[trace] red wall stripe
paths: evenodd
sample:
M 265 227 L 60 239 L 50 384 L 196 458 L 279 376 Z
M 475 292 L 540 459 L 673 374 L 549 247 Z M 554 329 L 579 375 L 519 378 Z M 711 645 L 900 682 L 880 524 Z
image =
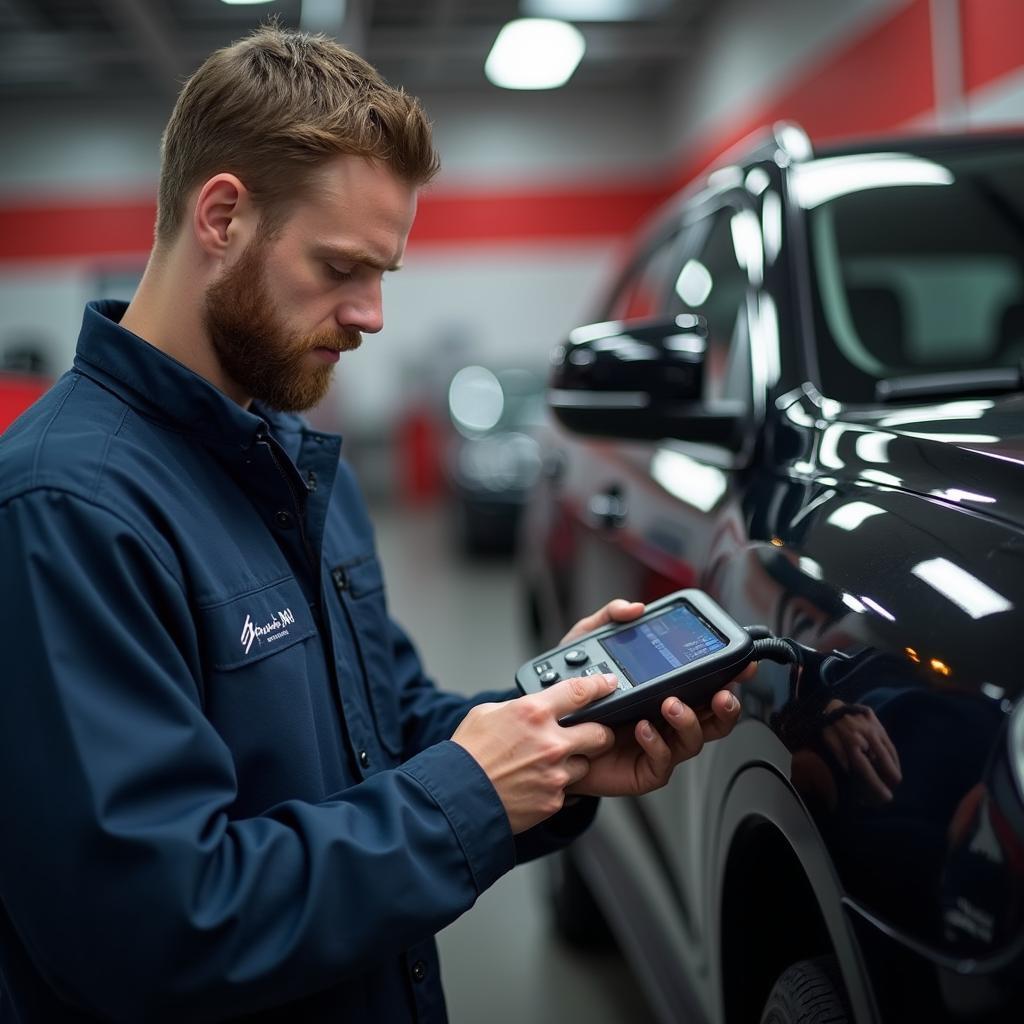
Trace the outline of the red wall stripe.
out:
M 969 92 L 1024 66 L 1024 4 L 1019 0 L 960 0 L 960 21 L 963 44 L 963 77 L 965 89 Z
M 409 243 L 543 241 L 571 238 L 584 240 L 623 236 L 633 230 L 638 222 L 670 195 L 670 187 L 663 183 L 655 185 L 631 185 L 616 187 L 596 187 L 580 186 L 558 190 L 516 192 L 427 193 L 421 200 Z
M 569 239 L 618 238 L 627 233 L 669 195 L 668 185 L 628 184 L 620 186 L 582 187 L 515 192 L 424 193 L 409 244 L 495 242 L 547 242 Z M 64 205 L 0 206 L 0 261 L 29 261 L 68 258 L 85 258 L 149 252 L 156 210 L 152 200 L 122 203 L 104 202 Z
M 125 253 L 147 254 L 152 244 L 156 202 L 150 200 L 139 201 L 44 205 L 13 205 L 0 208 L 0 261 L 27 261 L 73 257 L 93 257 Z

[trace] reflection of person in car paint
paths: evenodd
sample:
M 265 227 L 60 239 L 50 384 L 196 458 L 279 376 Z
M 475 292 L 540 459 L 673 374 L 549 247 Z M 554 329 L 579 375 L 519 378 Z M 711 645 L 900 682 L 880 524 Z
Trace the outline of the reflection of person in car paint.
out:
M 812 792 L 831 809 L 835 808 L 838 797 L 833 771 L 822 754 L 827 753 L 829 761 L 857 783 L 859 796 L 865 803 L 884 804 L 892 801 L 894 788 L 903 780 L 899 755 L 887 732 L 871 708 L 863 704 L 848 704 L 834 698 L 826 704 L 816 750 L 808 747 L 793 752 L 793 781 L 806 796 Z

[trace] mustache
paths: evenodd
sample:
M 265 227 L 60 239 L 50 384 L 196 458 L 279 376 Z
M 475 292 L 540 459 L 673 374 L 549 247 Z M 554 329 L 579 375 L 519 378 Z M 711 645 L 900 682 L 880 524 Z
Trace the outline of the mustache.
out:
M 363 340 L 360 331 L 344 331 L 340 333 L 326 332 L 311 336 L 307 341 L 306 349 L 310 351 L 320 348 L 341 352 L 351 351 L 359 348 Z

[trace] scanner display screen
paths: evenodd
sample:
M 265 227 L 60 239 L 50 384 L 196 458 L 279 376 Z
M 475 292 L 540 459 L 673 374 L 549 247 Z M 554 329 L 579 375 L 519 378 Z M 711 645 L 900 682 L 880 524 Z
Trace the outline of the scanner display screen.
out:
M 678 670 L 726 647 L 726 641 L 686 605 L 680 604 L 633 627 L 628 628 L 598 641 L 623 670 L 634 685 L 640 685 L 674 670 Z

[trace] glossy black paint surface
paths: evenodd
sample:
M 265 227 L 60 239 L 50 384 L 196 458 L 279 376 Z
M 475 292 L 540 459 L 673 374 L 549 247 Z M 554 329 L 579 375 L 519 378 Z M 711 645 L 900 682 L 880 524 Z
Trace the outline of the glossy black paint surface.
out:
M 645 442 L 555 434 L 525 522 L 523 570 L 544 642 L 612 596 L 649 600 L 682 586 L 703 588 L 740 622 L 761 623 L 811 651 L 799 672 L 765 662 L 743 693 L 744 721 L 733 736 L 682 767 L 667 790 L 637 802 L 632 812 L 603 808 L 595 838 L 581 846 L 579 858 L 639 962 L 657 946 L 659 962 L 674 961 L 708 1021 L 742 1018 L 788 956 L 836 952 L 856 1019 L 1024 1020 L 1024 814 L 1010 717 L 1021 696 L 1020 643 L 1024 643 L 1024 396 L 965 394 L 908 402 L 844 407 L 817 392 L 799 209 L 787 201 L 785 161 L 761 153 L 734 176 L 742 183 L 756 167 L 770 183 L 755 196 L 742 186 L 696 193 L 666 218 L 689 222 L 723 204 L 762 216 L 766 195 L 781 197 L 785 229 L 777 257 L 749 282 L 748 318 L 771 305 L 777 331 L 768 341 L 751 325 L 752 398 L 743 436 L 730 448 L 693 444 L 691 438 Z M 748 957 L 749 1005 L 741 1006 L 726 990 L 742 957 Z M 775 380 L 758 375 L 758 344 L 777 345 Z M 769 897 L 772 887 L 793 887 L 793 921 Z M 749 772 L 769 774 L 746 805 L 736 801 Z M 777 875 L 757 878 L 728 864 L 757 865 L 760 848 Z M 649 989 L 679 985 L 641 966 Z M 637 926 L 615 896 L 628 882 Z M 725 885 L 742 886 L 743 901 L 727 899 Z M 745 948 L 740 932 L 758 936 Z

